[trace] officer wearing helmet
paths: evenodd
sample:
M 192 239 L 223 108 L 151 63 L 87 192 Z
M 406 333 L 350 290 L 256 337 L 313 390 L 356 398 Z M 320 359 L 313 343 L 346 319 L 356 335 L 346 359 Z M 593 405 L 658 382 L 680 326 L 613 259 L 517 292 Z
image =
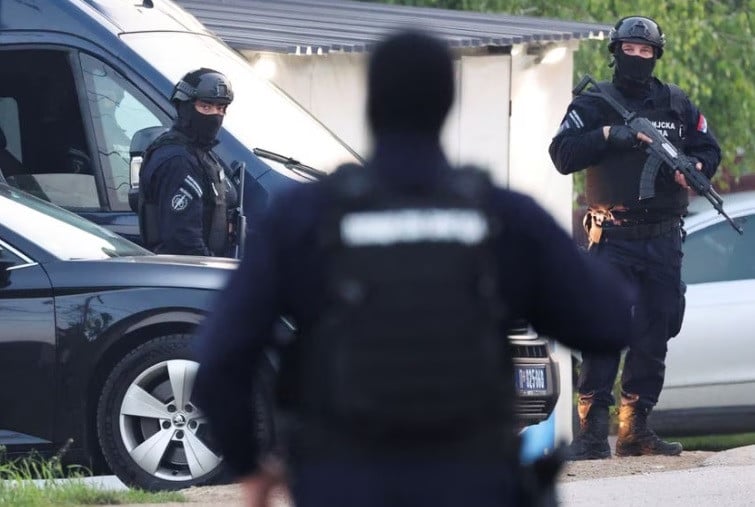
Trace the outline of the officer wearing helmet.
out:
M 228 253 L 229 228 L 227 211 L 236 199 L 236 193 L 211 150 L 218 143 L 216 137 L 222 124 L 226 109 L 234 98 L 230 82 L 223 74 L 209 68 L 201 68 L 187 74 L 175 85 L 171 99 L 177 111 L 177 116 L 171 129 L 156 139 L 146 150 L 139 178 L 139 214 L 141 235 L 146 247 L 160 254 L 224 256 Z
M 657 455 L 678 455 L 683 450 L 681 444 L 662 441 L 647 425 L 648 415 L 657 402 L 663 386 L 667 341 L 679 332 L 684 314 L 684 285 L 681 279 L 683 224 L 681 218 L 687 213 L 688 185 L 678 170 L 673 176 L 660 171 L 655 183 L 656 197 L 640 201 L 638 195 L 640 178 L 647 156 L 642 146 L 651 140 L 641 133 L 634 134 L 613 109 L 595 96 L 578 95 L 569 106 L 549 151 L 555 167 L 564 175 L 586 169 L 585 191 L 589 209 L 584 222 L 588 236 L 590 255 L 608 260 L 636 287 L 638 296 L 633 303 L 635 339 L 626 353 L 621 380 L 621 399 L 619 403 L 619 429 L 616 456 Z M 663 56 L 666 38 L 657 22 L 644 16 L 629 16 L 619 20 L 611 31 L 608 48 L 614 68 L 613 80 L 599 84 L 601 91 L 613 97 L 628 110 L 648 119 L 677 148 L 696 162 L 696 167 L 709 178 L 713 176 L 721 159 L 720 148 L 703 115 L 682 90 L 652 76 L 656 63 Z M 615 403 L 612 390 L 620 362 L 620 354 L 595 355 L 583 354 L 583 362 L 577 385 L 580 428 L 569 449 L 572 460 L 610 458 L 608 439 L 609 407 Z

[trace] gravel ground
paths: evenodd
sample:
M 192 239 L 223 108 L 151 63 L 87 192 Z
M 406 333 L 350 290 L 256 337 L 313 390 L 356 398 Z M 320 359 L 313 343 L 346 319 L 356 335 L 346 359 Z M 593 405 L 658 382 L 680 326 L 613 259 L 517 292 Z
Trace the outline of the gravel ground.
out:
M 566 482 L 631 475 L 641 475 L 659 472 L 695 468 L 702 466 L 704 462 L 717 453 L 700 451 L 690 451 L 674 457 L 652 456 L 619 458 L 613 457 L 609 459 L 572 462 L 568 462 L 564 467 L 559 478 L 559 482 Z M 236 484 L 218 486 L 193 488 L 182 491 L 189 503 L 182 503 L 123 506 L 118 507 L 187 507 L 242 506 L 241 490 Z M 290 507 L 287 497 L 282 490 L 275 493 L 270 507 Z
M 559 478 L 560 482 L 566 482 L 629 475 L 637 475 L 674 470 L 679 470 L 699 467 L 710 457 L 717 453 L 702 451 L 689 451 L 677 456 L 650 456 L 617 458 L 613 457 L 609 459 L 568 462 L 564 467 Z

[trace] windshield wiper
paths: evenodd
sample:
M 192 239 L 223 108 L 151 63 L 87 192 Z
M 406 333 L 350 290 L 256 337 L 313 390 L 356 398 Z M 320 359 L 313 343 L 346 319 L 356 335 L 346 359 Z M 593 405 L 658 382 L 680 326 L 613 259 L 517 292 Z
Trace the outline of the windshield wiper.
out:
M 295 159 L 288 157 L 260 148 L 254 148 L 253 153 L 257 156 L 278 162 L 293 171 L 297 171 L 313 177 L 317 179 L 321 179 L 328 175 L 327 173 L 304 164 Z

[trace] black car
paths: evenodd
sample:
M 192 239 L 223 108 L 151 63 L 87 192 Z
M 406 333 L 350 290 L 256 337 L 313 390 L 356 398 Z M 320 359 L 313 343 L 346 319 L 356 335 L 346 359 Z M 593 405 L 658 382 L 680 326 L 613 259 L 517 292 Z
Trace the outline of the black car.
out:
M 214 448 L 201 410 L 191 400 L 193 379 L 198 366 L 190 352 L 191 335 L 236 264 L 234 260 L 196 257 L 158 256 L 87 220 L 9 186 L 0 184 L 0 408 L 0 443 L 12 457 L 35 449 L 45 454 L 54 453 L 71 438 L 73 442 L 65 459 L 92 467 L 96 471 L 105 470 L 100 456 L 125 483 L 151 489 L 173 489 L 213 481 L 222 473 L 221 458 Z
M 66 460 L 88 466 L 95 472 L 113 471 L 124 483 L 148 489 L 176 489 L 213 482 L 223 478 L 222 457 L 217 453 L 202 411 L 192 401 L 192 384 L 198 365 L 191 353 L 192 335 L 237 263 L 234 259 L 156 255 L 112 232 L 48 202 L 0 182 L 0 408 L 0 442 L 12 457 L 26 454 L 33 449 L 51 455 L 71 440 Z M 559 394 L 557 365 L 550 357 L 547 341 L 534 334 L 524 322 L 509 333 L 514 355 L 515 383 L 521 399 L 517 411 L 522 426 L 544 420 L 551 412 Z M 259 424 L 254 430 L 268 444 L 273 442 L 275 426 L 271 401 L 275 356 L 271 350 L 262 366 L 262 388 L 254 400 L 240 400 L 235 410 L 254 410 Z M 292 328 L 281 319 L 281 333 L 290 333 Z

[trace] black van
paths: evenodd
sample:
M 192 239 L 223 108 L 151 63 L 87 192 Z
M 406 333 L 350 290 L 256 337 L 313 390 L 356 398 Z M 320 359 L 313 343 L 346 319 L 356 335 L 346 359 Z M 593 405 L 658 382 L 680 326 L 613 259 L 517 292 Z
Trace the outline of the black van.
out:
M 169 0 L 3 0 L 0 4 L 0 169 L 8 183 L 73 211 L 134 241 L 140 242 L 137 217 L 129 205 L 131 145 L 135 133 L 149 127 L 169 127 L 176 112 L 168 100 L 174 84 L 188 71 L 204 66 L 218 69 L 230 78 L 236 97 L 227 112 L 216 153 L 227 167 L 235 160 L 246 163 L 245 209 L 252 214 L 277 187 L 312 177 L 252 152 L 258 147 L 327 171 L 346 161 L 359 161 L 357 156 L 310 114 L 267 80 L 257 76 L 249 63 L 201 25 L 196 19 Z

